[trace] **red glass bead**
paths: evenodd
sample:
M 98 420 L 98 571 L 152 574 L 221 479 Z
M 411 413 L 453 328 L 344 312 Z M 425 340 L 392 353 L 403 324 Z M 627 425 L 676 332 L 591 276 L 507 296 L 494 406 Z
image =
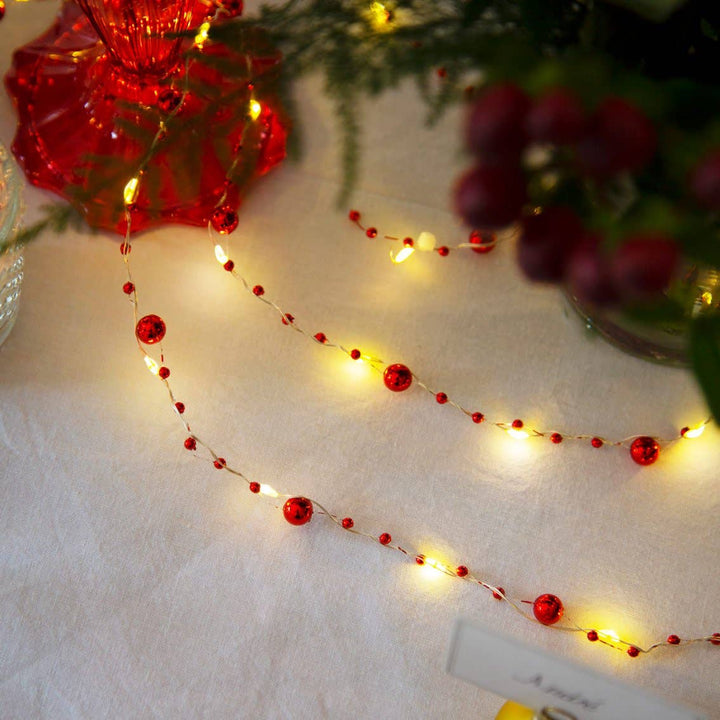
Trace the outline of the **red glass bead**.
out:
M 388 533 L 382 533 L 378 539 L 381 545 L 388 545 L 392 540 L 392 536 Z
M 366 230 L 366 233 L 367 237 L 371 238 L 375 238 L 377 236 L 378 232 L 376 228 L 372 227 L 371 227 Z
M 498 586 L 497 591 L 493 591 L 492 594 L 493 598 L 497 600 L 504 600 L 505 590 L 502 586 Z
M 448 399 L 448 397 L 445 392 L 440 392 L 436 394 L 436 400 L 439 404 L 443 404 L 447 403 Z
M 353 222 L 358 222 L 361 216 L 360 212 L 356 210 L 350 210 L 349 214 L 348 215 L 349 219 Z
M 135 289 L 135 285 L 131 282 L 127 282 L 123 284 L 122 288 L 124 293 L 129 295 L 133 293 Z
M 158 374 L 161 379 L 167 379 L 170 375 L 170 369 L 162 365 L 159 369 Z
M 130 243 L 122 242 L 120 246 L 120 251 L 121 255 L 126 255 L 130 253 L 132 248 L 131 244 Z
M 635 439 L 632 443 L 630 449 L 630 453 L 632 458 L 636 463 L 644 466 L 652 464 L 658 459 L 660 450 L 659 444 L 654 438 L 647 436 L 643 436 Z
M 484 254 L 490 252 L 495 248 L 497 241 L 496 235 L 491 232 L 486 232 L 477 230 L 473 230 L 470 234 L 468 239 L 470 244 L 478 246 L 472 248 L 472 251 L 478 254 Z
M 184 443 L 184 447 L 188 450 L 193 451 L 196 449 L 197 445 L 195 438 L 191 437 L 189 437 L 185 439 Z
M 680 640 L 679 636 L 678 636 L 674 634 L 670 634 L 667 639 L 667 643 L 671 645 L 676 645 L 680 644 L 681 640 Z
M 720 646 L 720 633 L 713 633 L 709 641 L 712 645 Z
M 467 567 L 463 565 L 456 567 L 456 573 L 458 577 L 466 577 L 469 573 L 469 571 Z
M 536 619 L 541 623 L 545 625 L 552 625 L 560 621 L 563 615 L 564 609 L 562 602 L 558 597 L 552 594 L 546 593 L 536 598 L 533 604 L 533 613 Z
M 603 444 L 604 444 L 602 439 L 598 437 L 593 437 L 591 441 L 591 445 L 595 448 L 599 448 L 603 446 Z
M 253 294 L 259 297 L 263 295 L 264 295 L 264 288 L 260 285 L 255 285 L 252 290 Z
M 354 522 L 351 517 L 346 517 L 341 520 L 341 524 L 344 529 L 349 529 L 353 528 L 354 524 Z
M 285 313 L 282 319 L 282 323 L 285 325 L 289 325 L 293 323 L 295 319 L 293 315 L 289 313 Z
M 256 482 L 257 481 L 253 481 L 249 483 L 249 489 L 251 492 L 256 494 L 260 492 L 260 483 Z
M 407 237 L 403 239 L 403 246 L 406 247 L 414 247 L 414 241 L 411 237 Z
M 686 434 L 690 429 L 687 425 L 680 430 L 680 433 L 681 437 L 685 437 Z
M 558 444 L 562 442 L 563 440 L 563 436 L 559 433 L 555 432 L 551 434 L 550 439 L 554 444 Z
M 176 88 L 169 87 L 161 91 L 158 96 L 157 106 L 163 114 L 170 114 L 178 107 L 182 99 L 182 93 Z
M 238 227 L 238 216 L 234 209 L 229 206 L 224 206 L 214 210 L 210 218 L 211 224 L 215 231 L 221 234 L 230 234 Z
M 388 365 L 384 371 L 383 376 L 384 383 L 387 388 L 394 392 L 401 392 L 406 390 L 412 385 L 412 373 L 408 367 L 399 363 Z
M 419 555 L 415 557 L 415 563 L 421 566 L 425 564 L 425 560 L 424 556 L 420 555 Z
M 213 464 L 216 469 L 220 470 L 226 467 L 226 461 L 224 458 L 220 457 L 215 460 L 214 460 Z
M 361 354 L 360 350 L 356 349 L 352 349 L 350 352 L 350 356 L 353 360 L 357 360 L 361 358 Z
M 237 17 L 242 14 L 244 9 L 244 5 L 243 0 L 219 0 L 219 4 L 223 9 L 229 17 Z
M 590 642 L 594 642 L 598 641 L 599 637 L 597 631 L 593 630 L 589 630 L 587 634 L 587 638 Z
M 440 256 L 444 257 L 448 256 L 449 252 L 450 252 L 448 247 L 446 246 L 440 246 L 437 250 Z
M 177 401 L 179 402 L 175 402 L 175 407 L 177 411 L 179 414 L 183 414 L 185 410 L 185 406 L 184 403 Z
M 483 422 L 484 418 L 484 414 L 479 412 L 476 412 L 472 413 L 471 418 L 474 423 L 479 424 Z
M 325 334 L 321 332 L 317 332 L 314 336 L 317 342 L 323 344 L 327 342 L 327 338 Z
M 437 69 L 437 73 L 438 77 L 442 79 L 446 78 L 447 74 L 447 72 L 446 68 L 442 67 Z
M 223 267 L 226 271 L 231 272 L 234 268 L 235 266 L 234 261 L 230 260 L 227 260 L 223 265 Z
M 636 646 L 631 646 L 627 649 L 627 653 L 630 657 L 634 658 L 636 657 L 640 654 L 640 650 Z
M 517 429 L 522 429 L 524 425 L 523 421 L 519 419 L 515 419 L 512 423 L 512 428 Z
M 146 344 L 153 344 L 162 341 L 166 333 L 166 326 L 163 320 L 157 315 L 151 314 L 143 317 L 139 320 L 136 326 L 136 335 L 139 340 Z
M 286 501 L 283 507 L 283 514 L 288 523 L 299 526 L 305 524 L 310 521 L 313 513 L 313 505 L 309 499 L 302 497 L 292 497 Z

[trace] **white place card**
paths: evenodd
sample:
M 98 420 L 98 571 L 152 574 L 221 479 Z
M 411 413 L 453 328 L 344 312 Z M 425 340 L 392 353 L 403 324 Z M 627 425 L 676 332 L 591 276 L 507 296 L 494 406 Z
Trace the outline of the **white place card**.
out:
M 447 672 L 505 698 L 534 709 L 553 707 L 570 713 L 580 720 L 708 720 L 695 711 L 672 704 L 617 680 L 600 674 L 593 670 L 527 646 L 516 640 L 501 636 L 461 618 L 454 626 L 447 662 Z

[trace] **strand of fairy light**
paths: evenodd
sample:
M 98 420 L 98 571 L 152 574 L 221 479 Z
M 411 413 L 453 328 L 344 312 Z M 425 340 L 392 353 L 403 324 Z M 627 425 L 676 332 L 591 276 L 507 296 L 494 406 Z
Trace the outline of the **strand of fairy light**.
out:
M 271 486 L 252 481 L 239 470 L 234 468 L 191 428 L 185 416 L 185 405 L 175 397 L 169 380 L 170 370 L 166 367 L 161 343 L 165 333 L 165 322 L 157 316 L 149 315 L 138 318 L 138 296 L 130 267 L 132 212 L 142 183 L 142 164 L 126 185 L 123 194 L 126 223 L 125 239 L 120 248 L 128 277 L 122 289 L 132 304 L 138 346 L 149 371 L 164 383 L 173 409 L 186 434 L 183 447 L 197 455 L 198 447 L 203 448 L 215 469 L 228 472 L 244 481 L 252 493 L 262 495 L 278 509 L 277 499 L 285 499 L 281 509 L 285 518 L 291 525 L 303 525 L 310 521 L 316 507 L 317 513 L 345 531 L 368 539 L 383 546 L 399 552 L 417 564 L 445 575 L 478 585 L 489 591 L 495 599 L 504 602 L 529 621 L 567 631 L 584 633 L 588 639 L 625 652 L 631 657 L 649 653 L 659 647 L 707 643 L 720 646 L 720 633 L 683 640 L 674 634 L 645 648 L 620 638 L 614 631 L 583 627 L 565 618 L 565 623 L 559 624 L 564 614 L 563 602 L 556 596 L 545 592 L 533 601 L 513 599 L 504 589 L 476 576 L 464 565 L 453 566 L 417 551 L 405 548 L 394 542 L 390 533 L 373 534 L 355 528 L 352 518 L 333 514 L 317 501 L 304 497 L 280 493 Z M 250 287 L 246 280 L 236 272 L 234 263 L 219 243 L 215 243 L 216 258 L 226 270 L 239 278 L 248 291 L 280 313 L 285 324 L 305 335 L 310 335 L 297 325 L 292 317 L 258 290 L 259 286 Z M 233 210 L 222 206 L 226 195 L 219 200 L 208 227 L 210 235 L 219 223 L 228 235 L 237 226 L 237 217 Z M 356 356 L 357 351 L 329 343 L 320 332 L 311 337 L 318 343 L 335 348 L 355 359 L 367 359 L 376 370 L 381 362 L 378 358 Z M 259 104 L 252 97 L 247 105 L 249 122 L 256 122 L 261 112 Z M 205 22 L 196 36 L 196 45 L 201 48 L 208 36 L 209 23 Z M 160 343 L 160 364 L 147 351 L 142 345 Z M 153 144 L 158 141 L 162 133 L 162 122 Z M 532 605 L 532 614 L 526 612 L 523 605 Z M 228 176 L 237 162 L 237 158 L 228 171 Z M 188 92 L 187 80 L 182 99 Z

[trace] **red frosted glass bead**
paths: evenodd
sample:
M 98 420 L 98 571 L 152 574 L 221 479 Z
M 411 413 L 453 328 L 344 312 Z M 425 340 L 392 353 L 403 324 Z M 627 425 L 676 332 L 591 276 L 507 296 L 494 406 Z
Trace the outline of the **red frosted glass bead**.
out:
M 402 242 L 404 247 L 414 247 L 414 240 L 409 237 L 405 237 Z
M 176 88 L 169 87 L 161 91 L 158 95 L 157 105 L 160 111 L 165 114 L 170 114 L 178 107 L 182 99 L 182 93 Z
M 412 373 L 408 367 L 399 363 L 388 365 L 384 371 L 383 376 L 383 380 L 386 387 L 393 392 L 399 392 L 407 390 L 412 385 Z
M 627 653 L 630 657 L 634 658 L 636 657 L 640 654 L 640 650 L 636 646 L 631 646 L 627 649 Z
M 587 632 L 587 638 L 590 642 L 594 642 L 598 641 L 599 637 L 597 631 L 593 630 L 591 630 Z
M 120 250 L 121 255 L 126 255 L 130 253 L 132 248 L 132 247 L 130 243 L 122 242 L 119 248 Z
M 159 369 L 158 374 L 161 379 L 167 379 L 170 375 L 170 369 L 162 365 Z
M 366 230 L 366 233 L 367 237 L 371 238 L 375 238 L 377 236 L 378 232 L 376 228 L 372 227 L 371 227 Z
M 175 402 L 175 407 L 177 411 L 179 414 L 183 414 L 185 410 L 185 406 L 184 403 L 177 401 L 179 402 Z
M 545 625 L 552 625 L 560 621 L 563 615 L 564 609 L 562 602 L 558 597 L 552 594 L 546 593 L 536 598 L 533 604 L 533 613 L 536 619 L 541 623 Z
M 469 573 L 469 571 L 467 567 L 463 565 L 461 565 L 456 568 L 456 573 L 458 577 L 466 577 Z
M 341 520 L 341 524 L 344 529 L 349 529 L 353 528 L 354 524 L 354 522 L 351 517 L 346 517 Z
M 482 423 L 484 419 L 484 414 L 479 412 L 474 412 L 471 416 L 472 421 L 477 424 Z
M 424 556 L 420 555 L 419 555 L 415 557 L 415 563 L 421 566 L 425 564 L 425 560 Z
M 213 464 L 216 469 L 220 470 L 226 467 L 226 461 L 223 457 L 219 457 L 215 460 L 214 460 Z
M 293 323 L 295 319 L 293 315 L 289 313 L 285 313 L 282 319 L 282 323 L 285 325 L 289 325 Z
M 595 448 L 599 448 L 603 446 L 603 444 L 604 444 L 602 439 L 598 437 L 593 437 L 591 441 L 591 445 Z
M 484 254 L 490 252 L 495 248 L 497 241 L 496 235 L 494 233 L 485 231 L 473 230 L 470 234 L 468 240 L 470 244 L 478 246 L 472 248 L 472 251 L 478 254 Z
M 353 360 L 357 360 L 361 358 L 361 354 L 360 350 L 356 349 L 352 349 L 350 352 L 350 356 Z
M 636 463 L 644 466 L 652 464 L 658 459 L 660 451 L 659 445 L 654 438 L 647 436 L 643 436 L 635 439 L 630 446 L 630 453 L 632 458 Z
M 255 285 L 252 290 L 253 294 L 259 297 L 263 295 L 264 295 L 265 290 L 264 289 L 261 285 Z
M 360 212 L 356 210 L 350 210 L 348 216 L 351 221 L 355 222 L 359 221 L 359 220 L 361 216 Z
M 314 337 L 318 343 L 323 344 L 327 342 L 327 338 L 325 334 L 323 332 L 319 332 L 314 335 Z
M 185 439 L 184 443 L 184 447 L 188 450 L 193 451 L 196 449 L 197 445 L 195 438 L 191 437 L 189 437 Z
M 493 598 L 497 600 L 504 600 L 505 590 L 502 586 L 498 586 L 497 591 L 493 591 L 492 594 Z
M 440 246 L 437 250 L 440 256 L 444 257 L 448 256 L 449 252 L 450 252 L 448 247 L 446 246 Z
M 234 261 L 230 260 L 227 260 L 223 265 L 223 267 L 226 271 L 231 272 L 234 268 L 235 266 Z
M 720 633 L 713 633 L 709 641 L 712 645 L 720 646 Z
M 135 289 L 135 285 L 131 282 L 127 282 L 123 284 L 122 288 L 124 293 L 129 295 L 133 293 Z
M 210 218 L 211 224 L 215 231 L 221 234 L 230 234 L 238 227 L 238 216 L 234 209 L 229 206 L 224 206 L 214 210 Z
M 146 344 L 153 344 L 162 341 L 166 333 L 166 326 L 163 320 L 157 315 L 151 314 L 143 317 L 139 320 L 136 326 L 136 335 L 139 340 Z
M 392 536 L 388 533 L 382 533 L 378 539 L 381 545 L 388 545 L 392 540 Z
M 436 394 L 436 401 L 440 404 L 444 404 L 448 402 L 448 397 L 445 392 L 440 392 Z
M 678 636 L 674 634 L 670 634 L 667 639 L 667 643 L 671 645 L 676 645 L 680 644 L 681 640 L 680 640 L 679 636 Z
M 512 428 L 516 429 L 520 429 L 523 428 L 524 424 L 522 420 L 520 419 L 516 419 L 512 421 Z
M 563 436 L 559 433 L 555 432 L 551 434 L 550 439 L 554 444 L 558 444 L 562 442 L 563 440 Z
M 260 483 L 253 481 L 251 482 L 250 482 L 248 487 L 251 492 L 256 494 L 260 492 Z
M 287 522 L 293 525 L 303 525 L 310 521 L 313 513 L 313 507 L 312 503 L 309 499 L 302 497 L 292 497 L 287 500 L 283 506 L 283 514 Z

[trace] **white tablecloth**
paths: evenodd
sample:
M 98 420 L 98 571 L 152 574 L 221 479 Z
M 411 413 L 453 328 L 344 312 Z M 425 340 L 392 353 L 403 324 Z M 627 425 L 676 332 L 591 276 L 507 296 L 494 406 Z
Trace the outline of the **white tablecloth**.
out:
M 445 674 L 444 663 L 452 622 L 462 615 L 720 718 L 720 650 L 707 643 L 629 659 L 625 654 L 525 621 L 481 588 L 440 575 L 432 581 L 412 560 L 334 527 L 320 517 L 297 529 L 235 477 L 191 456 L 162 384 L 147 372 L 136 349 L 117 237 L 72 233 L 47 235 L 28 249 L 20 318 L 0 353 L 0 715 L 4 718 L 493 718 L 502 700 Z M 652 467 L 640 468 L 621 450 L 537 441 L 517 442 L 489 426 L 477 425 L 422 392 L 389 393 L 375 374 L 357 375 L 353 362 L 301 338 L 218 267 L 203 230 L 173 226 L 140 236 L 131 254 L 142 312 L 156 312 L 167 321 L 166 363 L 193 430 L 252 479 L 316 499 L 367 533 L 391 532 L 396 542 L 471 571 L 522 599 L 553 591 L 565 601 L 567 612 L 580 625 L 610 628 L 641 644 L 720 631 L 719 433 L 676 444 Z M 489 254 L 417 255 L 401 267 L 390 264 L 387 241 L 366 239 L 334 204 L 340 172 L 332 107 L 313 78 L 298 93 L 305 134 L 305 159 L 282 167 L 257 185 L 243 207 L 230 252 L 239 270 L 309 329 L 392 362 L 403 361 L 435 388 L 500 420 L 520 417 L 539 427 L 620 437 L 643 432 L 665 436 L 705 415 L 703 403 L 689 374 L 631 358 L 586 334 L 556 290 L 530 286 L 518 276 L 510 241 Z M 430 230 L 449 245 L 467 237 L 450 210 L 449 189 L 464 162 L 459 151 L 460 113 L 453 111 L 432 132 L 423 128 L 423 108 L 409 86 L 362 106 L 363 173 L 352 203 L 380 231 L 403 236 Z M 11 50 L 48 26 L 56 4 L 11 3 L 0 27 L 0 71 L 9 67 Z M 16 122 L 9 99 L 0 98 L 0 139 L 9 146 Z M 26 192 L 29 219 L 49 196 L 33 189 Z

